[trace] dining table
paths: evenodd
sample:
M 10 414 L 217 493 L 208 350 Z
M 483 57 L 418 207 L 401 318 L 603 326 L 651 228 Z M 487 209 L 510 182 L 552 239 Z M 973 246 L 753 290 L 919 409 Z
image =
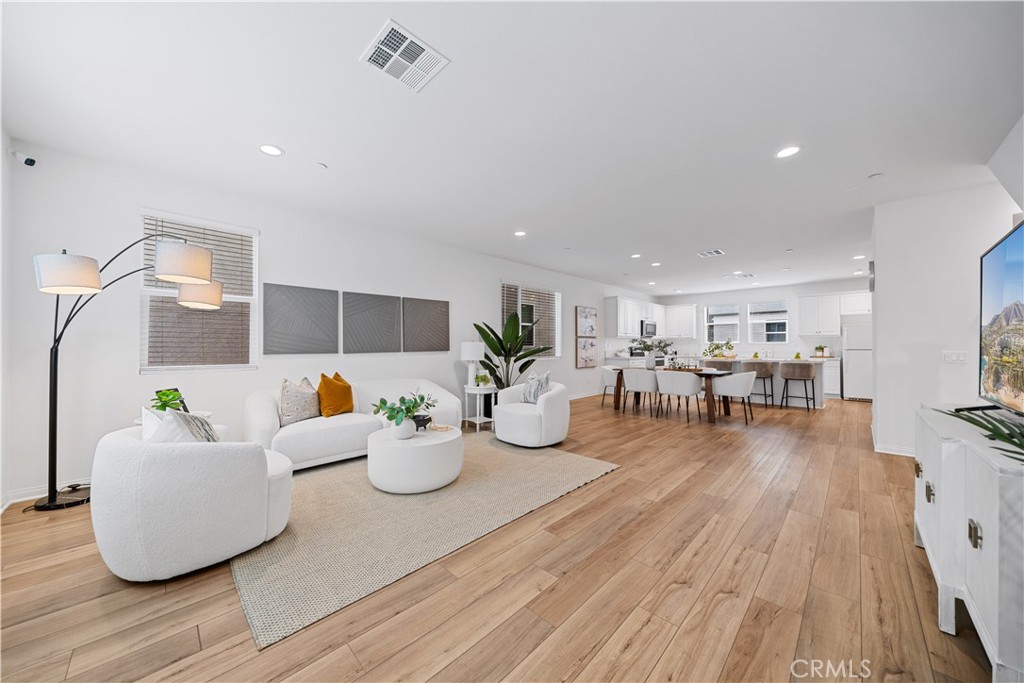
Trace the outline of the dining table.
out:
M 715 401 L 713 383 L 713 378 L 731 375 L 733 371 L 702 368 L 659 368 L 657 372 L 690 372 L 704 379 L 705 398 L 709 423 L 713 425 L 716 421 L 715 412 Z M 616 380 L 613 405 L 615 410 L 621 410 L 624 399 L 624 381 L 623 368 L 616 368 Z M 727 397 L 723 397 L 722 408 L 725 415 L 731 415 L 731 406 Z M 639 403 L 640 395 L 636 394 L 634 398 L 635 403 Z

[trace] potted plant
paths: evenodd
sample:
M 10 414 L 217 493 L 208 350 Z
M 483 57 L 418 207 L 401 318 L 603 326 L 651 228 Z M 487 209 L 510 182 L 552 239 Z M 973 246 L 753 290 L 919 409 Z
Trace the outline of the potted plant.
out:
M 980 413 L 959 412 L 943 410 L 936 411 L 964 421 L 982 430 L 989 439 L 1012 447 L 993 446 L 994 449 L 999 451 L 1008 457 L 1024 465 L 1024 426 L 1014 421 L 997 416 Z
M 735 357 L 735 354 L 726 354 L 727 351 L 731 352 L 735 348 L 730 338 L 724 342 L 709 342 L 706 348 L 702 351 L 702 355 L 706 357 L 723 357 L 727 356 L 731 357 Z
M 539 321 L 539 319 L 527 325 L 521 325 L 518 313 L 513 312 L 507 317 L 501 334 L 485 323 L 473 324 L 487 348 L 484 359 L 480 363 L 487 370 L 498 391 L 514 385 L 535 361 L 537 356 L 553 348 L 548 346 L 537 346 L 524 350 L 529 334 Z
M 485 373 L 475 375 L 475 382 L 476 386 L 486 386 L 490 384 L 490 379 L 489 375 Z
M 638 349 L 645 353 L 646 359 L 645 365 L 649 369 L 654 369 L 656 366 L 656 355 L 659 353 L 665 356 L 674 343 L 666 339 L 637 339 L 635 338 L 630 340 L 631 347 Z
M 393 436 L 397 439 L 406 439 L 413 436 L 417 428 L 416 419 L 419 411 L 437 406 L 437 400 L 428 395 L 414 393 L 411 397 L 402 396 L 395 402 L 388 402 L 383 396 L 374 407 L 373 411 L 374 415 L 383 413 L 386 419 L 394 424 L 395 432 Z
M 821 357 L 825 355 L 825 346 L 823 345 L 819 345 L 815 346 L 815 351 L 817 356 Z
M 181 392 L 176 389 L 157 390 L 155 396 L 152 400 L 152 408 L 159 411 L 174 410 L 181 410 L 184 404 L 183 398 Z

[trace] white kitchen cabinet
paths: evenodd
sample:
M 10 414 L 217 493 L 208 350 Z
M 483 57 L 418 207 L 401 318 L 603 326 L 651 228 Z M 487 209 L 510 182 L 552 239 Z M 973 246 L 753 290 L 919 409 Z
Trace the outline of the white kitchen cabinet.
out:
M 665 307 L 666 320 L 663 335 L 672 338 L 696 339 L 696 318 L 697 306 L 692 304 L 676 305 Z
M 870 292 L 852 292 L 840 294 L 840 315 L 867 315 L 871 313 L 872 296 Z
M 618 337 L 629 338 L 635 338 L 640 336 L 640 320 L 653 320 L 658 324 L 659 336 L 663 335 L 662 331 L 665 327 L 665 307 L 661 305 L 632 299 L 624 297 L 607 297 L 605 301 L 606 336 L 610 338 Z
M 925 550 L 937 587 L 939 628 L 945 632 L 956 634 L 955 599 L 963 600 L 993 667 L 993 681 L 1024 681 L 1024 575 L 1024 468 L 994 450 L 979 429 L 924 407 L 918 411 L 915 472 L 915 542 Z
M 823 362 L 823 388 L 825 394 L 834 395 L 838 396 L 841 392 L 841 365 L 839 359 L 830 359 Z
M 798 334 L 804 336 L 839 336 L 841 331 L 840 316 L 840 297 L 837 293 L 810 297 L 800 297 L 799 302 L 799 317 Z

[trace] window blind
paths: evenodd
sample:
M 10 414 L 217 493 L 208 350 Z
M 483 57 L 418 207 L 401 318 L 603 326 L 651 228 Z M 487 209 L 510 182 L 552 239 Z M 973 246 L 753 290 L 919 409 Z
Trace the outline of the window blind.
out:
M 706 322 L 706 341 L 711 342 L 724 342 L 728 340 L 739 342 L 739 304 L 732 305 L 710 305 L 705 308 Z
M 251 306 L 249 302 L 225 301 L 218 311 L 201 311 L 179 306 L 173 296 L 149 296 L 148 301 L 148 335 L 146 358 L 148 367 L 189 366 L 227 366 L 248 365 L 250 361 Z
M 151 216 L 144 216 L 144 235 L 172 235 L 185 238 L 189 244 L 209 249 L 214 253 L 213 266 L 213 278 L 223 283 L 225 296 L 252 297 L 254 287 L 254 236 L 182 223 Z M 177 289 L 177 284 L 156 279 L 151 271 L 146 271 L 143 286 L 153 289 Z M 149 240 L 144 243 L 144 266 L 154 265 L 157 240 Z
M 756 303 L 748 304 L 749 342 L 754 343 L 785 343 L 788 339 L 788 303 L 784 301 Z
M 561 293 L 552 291 L 513 284 L 503 283 L 501 287 L 502 325 L 512 312 L 519 313 L 521 325 L 525 326 L 534 321 L 539 321 L 527 339 L 526 349 L 540 346 L 549 346 L 553 348 L 537 357 L 561 357 Z
M 196 310 L 180 306 L 176 303 L 177 284 L 156 279 L 151 271 L 144 272 L 141 368 L 203 367 L 222 366 L 252 366 L 256 319 L 253 310 L 255 299 L 256 265 L 254 256 L 256 235 L 209 227 L 152 216 L 143 216 L 144 235 L 172 235 L 186 239 L 189 244 L 207 248 L 213 252 L 213 278 L 223 283 L 224 300 L 220 309 L 213 311 Z M 157 239 L 144 242 L 144 266 L 154 266 Z

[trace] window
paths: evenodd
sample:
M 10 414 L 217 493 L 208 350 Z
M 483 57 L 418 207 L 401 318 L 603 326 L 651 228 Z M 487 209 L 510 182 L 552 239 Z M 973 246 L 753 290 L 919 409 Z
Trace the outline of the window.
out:
M 729 339 L 733 342 L 739 342 L 739 305 L 710 305 L 705 308 L 705 333 L 707 342 L 725 342 Z
M 255 368 L 256 317 L 254 313 L 256 283 L 256 233 L 226 226 L 206 227 L 188 219 L 174 219 L 143 213 L 144 235 L 173 235 L 183 237 L 191 244 L 207 248 L 213 252 L 213 278 L 223 283 L 223 305 L 218 311 L 204 311 L 186 308 L 176 303 L 177 284 L 156 279 L 151 271 L 144 272 L 142 298 L 141 371 L 203 367 Z M 144 266 L 153 266 L 157 239 L 144 242 Z
M 786 343 L 788 339 L 788 302 L 784 301 L 776 302 L 754 303 L 748 304 L 748 315 L 749 339 L 750 343 Z
M 522 328 L 534 321 L 539 321 L 527 337 L 525 348 L 529 349 L 538 346 L 551 346 L 551 350 L 537 357 L 561 357 L 561 293 L 552 291 L 519 285 L 503 283 L 501 291 L 502 315 L 501 326 L 512 312 L 519 313 Z M 501 332 L 500 325 L 496 330 Z

